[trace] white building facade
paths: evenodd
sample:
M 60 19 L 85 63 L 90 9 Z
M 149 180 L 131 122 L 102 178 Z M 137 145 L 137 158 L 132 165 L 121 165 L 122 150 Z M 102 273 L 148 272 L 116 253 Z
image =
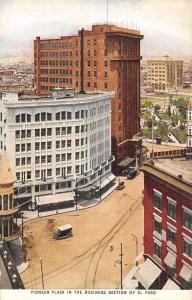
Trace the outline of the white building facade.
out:
M 80 192 L 81 189 L 93 190 L 98 187 L 103 187 L 115 178 L 111 171 L 111 165 L 113 158 L 111 155 L 111 103 L 112 95 L 109 93 L 98 94 L 74 95 L 70 91 L 62 97 L 62 93 L 57 92 L 53 92 L 52 97 L 18 98 L 17 94 L 6 93 L 2 93 L 0 103 L 0 152 L 7 153 L 10 160 L 11 166 L 15 171 L 17 179 L 16 186 L 18 187 L 16 195 L 19 199 L 32 199 L 33 204 L 38 196 L 74 191 L 77 185 Z

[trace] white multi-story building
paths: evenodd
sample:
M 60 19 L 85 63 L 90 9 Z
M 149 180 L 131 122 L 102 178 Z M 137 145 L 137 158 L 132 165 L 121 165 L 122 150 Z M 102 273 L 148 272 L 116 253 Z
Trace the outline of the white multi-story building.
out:
M 33 204 L 36 198 L 42 195 L 53 194 L 74 191 L 77 184 L 79 193 L 83 189 L 89 192 L 100 186 L 100 188 L 104 188 L 115 177 L 111 172 L 111 165 L 113 158 L 111 155 L 111 102 L 112 96 L 110 93 L 84 94 L 74 94 L 74 91 L 70 89 L 62 90 L 53 91 L 52 97 L 22 97 L 18 98 L 18 94 L 9 92 L 1 94 L 0 107 L 0 152 L 6 152 L 10 160 L 11 166 L 15 171 L 17 179 L 17 197 L 22 200 L 32 199 Z

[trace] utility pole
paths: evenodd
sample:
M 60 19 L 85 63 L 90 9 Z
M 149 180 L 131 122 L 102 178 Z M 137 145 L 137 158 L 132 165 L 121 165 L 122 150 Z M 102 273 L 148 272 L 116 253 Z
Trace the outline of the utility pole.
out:
M 122 247 L 122 243 L 121 241 L 121 245 L 120 260 L 121 263 L 120 264 L 121 280 L 121 289 L 123 289 L 123 256 Z
M 42 289 L 44 289 L 44 281 L 43 272 L 43 268 L 42 259 L 40 258 L 41 274 L 42 284 Z
M 122 242 L 121 242 L 120 246 L 121 245 L 120 249 L 120 253 L 119 257 L 120 255 L 120 261 L 119 259 L 115 261 L 114 265 L 115 267 L 116 263 L 120 264 L 120 289 L 123 289 L 123 254 L 124 256 L 123 251 L 123 249 Z

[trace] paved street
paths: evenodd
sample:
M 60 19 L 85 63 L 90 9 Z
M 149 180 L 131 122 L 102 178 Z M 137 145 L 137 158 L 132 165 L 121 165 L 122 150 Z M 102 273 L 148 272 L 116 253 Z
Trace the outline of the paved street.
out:
M 126 188 L 121 191 L 115 191 L 111 194 L 100 204 L 83 210 L 70 212 L 45 218 L 32 220 L 25 225 L 25 230 L 24 235 L 28 242 L 27 253 L 30 266 L 21 276 L 26 288 L 42 288 L 41 277 L 40 257 L 42 258 L 45 289 L 46 288 L 117 288 L 120 283 L 120 264 L 114 262 L 120 259 L 120 243 L 123 242 L 123 278 L 132 266 L 133 259 L 143 250 L 143 207 L 142 202 L 143 176 L 141 173 L 138 177 L 131 181 L 125 180 L 126 184 Z M 69 223 L 73 226 L 73 237 L 59 241 L 53 240 L 52 236 L 57 226 Z M 134 234 L 138 240 L 138 248 L 136 245 L 136 239 L 130 234 Z M 114 249 L 110 252 L 110 244 L 112 244 Z

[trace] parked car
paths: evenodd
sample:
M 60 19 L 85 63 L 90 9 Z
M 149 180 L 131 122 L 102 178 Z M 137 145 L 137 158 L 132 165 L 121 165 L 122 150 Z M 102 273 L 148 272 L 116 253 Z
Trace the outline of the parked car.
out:
M 124 182 L 119 182 L 117 186 L 116 185 L 116 190 L 121 190 L 126 187 L 125 186 Z
M 53 238 L 57 240 L 58 240 L 70 237 L 71 235 L 72 237 L 72 225 L 68 224 L 61 226 L 59 226 L 57 230 L 54 234 Z
M 130 168 L 128 172 L 127 179 L 131 180 L 132 179 L 133 179 L 137 176 L 139 172 L 137 168 Z

